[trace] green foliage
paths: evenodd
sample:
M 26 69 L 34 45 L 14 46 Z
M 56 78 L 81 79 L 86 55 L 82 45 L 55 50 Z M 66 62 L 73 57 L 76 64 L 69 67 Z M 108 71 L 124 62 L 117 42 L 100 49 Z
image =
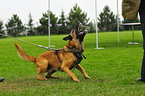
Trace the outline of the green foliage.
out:
M 98 28 L 102 31 L 116 31 L 117 29 L 117 19 L 115 15 L 114 16 L 113 12 L 110 11 L 109 6 L 106 5 L 103 10 L 104 11 L 100 13 L 98 20 L 99 20 L 98 24 Z
M 18 33 L 22 33 L 20 32 L 24 31 L 24 27 L 21 20 L 20 21 L 19 16 L 16 15 L 18 14 L 14 14 L 12 18 L 11 16 L 11 20 L 10 18 L 8 22 L 7 23 L 6 25 L 5 23 L 5 25 L 7 29 L 8 34 L 12 36 L 16 36 L 20 34 Z
M 48 11 L 47 13 L 43 13 L 43 16 L 39 21 L 41 25 L 41 26 L 38 27 L 38 33 L 41 34 L 48 34 Z M 52 26 L 50 28 L 51 34 L 57 34 L 58 33 L 58 29 L 57 24 L 58 17 L 54 16 L 56 15 L 51 12 L 50 13 L 50 23 Z
M 76 4 L 75 4 L 67 16 L 64 15 L 64 11 L 62 10 L 59 20 L 57 16 L 51 12 L 50 13 L 50 22 L 51 26 L 50 28 L 51 34 L 65 34 L 70 32 L 72 28 L 74 28 L 76 21 L 80 21 L 84 27 L 81 29 L 88 29 L 88 32 L 92 32 L 91 33 L 95 32 L 95 26 L 94 28 L 95 23 L 94 25 L 91 20 L 89 23 L 89 20 L 91 19 L 87 18 L 87 13 L 83 12 L 81 8 Z M 117 29 L 117 16 L 115 16 L 113 12 L 112 12 L 108 6 L 105 6 L 103 10 L 99 15 L 98 21 L 99 19 L 98 25 L 98 29 L 99 27 L 100 31 L 116 31 Z M 48 12 L 44 13 L 43 13 L 42 17 L 39 20 L 40 26 L 34 27 L 33 20 L 31 14 L 29 14 L 29 19 L 28 24 L 24 24 L 28 26 L 27 30 L 29 35 L 33 35 L 37 34 L 40 35 L 44 34 L 48 34 Z M 25 28 L 24 27 L 22 22 L 17 15 L 18 14 L 14 14 L 13 17 L 11 17 L 5 25 L 7 29 L 8 34 L 14 36 L 20 35 Z M 120 26 L 120 30 L 131 30 L 131 26 Z M 125 21 L 124 19 L 123 23 L 128 23 L 139 22 L 139 18 L 138 18 L 134 21 Z M 141 26 L 135 26 L 134 29 L 136 30 L 140 30 L 141 28 Z M 1 26 L 0 30 L 3 29 L 3 26 L 1 27 L 2 24 L 0 24 L 0 28 Z
M 4 30 L 3 21 L 0 20 L 0 33 L 3 34 L 4 34 Z M 0 38 L 4 36 L 0 35 Z
M 87 24 L 89 20 L 89 18 L 87 18 L 87 13 L 81 11 L 83 10 L 76 4 L 77 5 L 73 6 L 73 10 L 72 8 L 69 14 L 68 21 L 68 26 L 70 29 L 70 30 L 76 26 L 76 22 L 79 21 L 83 24 L 82 25 L 86 26 L 89 24 Z
M 52 24 L 51 29 L 51 33 L 53 34 L 57 34 L 58 32 L 58 28 L 57 23 L 58 17 L 54 16 L 56 15 L 51 12 L 50 13 L 50 24 Z
M 27 30 L 28 28 L 28 34 L 30 35 L 34 35 L 35 34 L 33 21 L 31 14 L 30 12 L 29 15 L 29 19 L 27 27 L 28 25 Z
M 94 23 L 93 25 L 92 20 L 89 24 L 88 32 L 92 33 L 96 31 L 95 28 Z
M 40 20 L 39 18 L 39 23 L 42 25 L 38 27 L 38 34 L 47 34 L 48 32 L 48 14 L 47 13 L 43 13 L 43 16 Z
M 87 18 L 87 13 L 83 12 L 81 8 L 76 4 L 75 4 L 68 14 L 67 18 L 65 18 L 64 12 L 62 9 L 61 15 L 59 21 L 57 16 L 51 12 L 50 13 L 50 30 L 51 34 L 65 34 L 70 32 L 72 28 L 74 28 L 76 24 L 77 21 L 80 21 L 82 23 L 83 27 L 82 29 L 88 29 L 88 32 L 95 32 L 94 24 L 93 24 L 91 20 L 89 23 L 89 20 L 91 19 Z M 101 21 L 98 24 L 99 29 L 102 31 L 115 31 L 117 28 L 116 20 L 116 16 L 110 10 L 108 6 L 105 6 L 104 11 L 105 12 L 101 12 L 100 17 L 98 20 Z M 26 31 L 28 31 L 28 35 L 32 35 L 39 34 L 41 35 L 48 34 L 48 13 L 50 12 L 45 12 L 47 13 L 43 13 L 41 18 L 39 20 L 40 26 L 36 26 L 38 27 L 34 28 L 33 20 L 30 12 L 29 17 L 29 19 L 28 24 L 24 24 L 27 25 Z M 8 28 L 7 29 L 8 34 L 14 36 L 19 35 L 21 34 L 24 28 L 22 22 L 17 15 L 12 15 L 14 16 L 10 18 L 12 19 L 9 19 L 8 23 L 4 25 Z
M 60 17 L 60 18 L 58 22 L 59 26 L 59 33 L 57 34 L 64 34 L 69 33 L 68 26 L 67 25 L 67 21 L 64 14 L 64 13 L 63 9 Z

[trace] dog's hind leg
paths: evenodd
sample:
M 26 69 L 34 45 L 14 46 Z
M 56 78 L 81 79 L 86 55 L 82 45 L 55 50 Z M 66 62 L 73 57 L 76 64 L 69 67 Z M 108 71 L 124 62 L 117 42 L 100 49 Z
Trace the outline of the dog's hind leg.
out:
M 86 79 L 90 79 L 90 78 L 86 73 L 84 69 L 82 68 L 80 64 L 78 64 L 78 66 L 76 68 L 81 71 L 82 75 L 83 74 Z
M 52 76 L 52 74 L 56 72 L 55 70 L 51 69 L 49 69 L 48 72 L 45 77 L 48 78 L 60 78 L 60 76 Z
M 37 78 L 39 80 L 47 80 L 47 78 L 42 78 L 42 76 L 44 72 L 43 72 L 39 73 L 39 74 Z
M 47 78 L 44 78 L 42 77 L 45 72 L 46 72 L 48 65 L 48 60 L 47 60 L 44 58 L 38 58 L 36 61 L 36 69 L 37 69 L 39 74 L 37 78 L 37 79 L 42 80 L 47 80 Z

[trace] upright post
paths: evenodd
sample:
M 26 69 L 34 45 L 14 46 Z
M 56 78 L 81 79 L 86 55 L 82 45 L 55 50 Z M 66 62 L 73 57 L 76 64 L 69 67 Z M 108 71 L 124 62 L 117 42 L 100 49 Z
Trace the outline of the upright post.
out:
M 117 1 L 117 25 L 118 37 L 118 44 L 119 42 L 119 20 L 118 7 L 118 0 Z
M 103 48 L 99 48 L 98 45 L 98 33 L 97 20 L 97 0 L 95 0 L 95 14 L 96 12 L 95 16 L 96 28 L 96 48 L 94 49 L 105 49 Z
M 50 0 L 48 0 L 48 33 L 49 43 L 49 47 L 54 47 L 56 46 L 53 45 L 51 46 L 50 43 Z
M 134 26 L 132 24 L 132 33 L 133 43 L 134 45 Z
M 49 44 L 49 48 L 50 46 L 50 0 L 48 0 L 48 32 Z

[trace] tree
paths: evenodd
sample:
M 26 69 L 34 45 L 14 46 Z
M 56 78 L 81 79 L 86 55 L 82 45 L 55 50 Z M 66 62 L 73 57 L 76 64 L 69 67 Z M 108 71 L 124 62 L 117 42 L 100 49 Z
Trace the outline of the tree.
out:
M 87 18 L 87 13 L 83 12 L 82 11 L 78 5 L 76 4 L 77 5 L 73 6 L 73 10 L 72 8 L 69 14 L 68 21 L 68 27 L 71 29 L 75 26 L 77 21 L 80 21 L 82 24 L 83 25 L 87 26 L 89 24 L 87 24 L 89 20 L 89 18 Z
M 3 21 L 0 20 L 0 33 L 3 34 L 4 34 L 4 32 Z M 0 38 L 4 36 L 0 35 Z
M 116 31 L 117 29 L 117 16 L 114 15 L 113 12 L 110 11 L 109 6 L 106 5 L 103 10 L 104 11 L 100 13 L 98 20 L 99 20 L 98 24 L 98 28 L 102 31 Z
M 32 24 L 33 20 L 30 12 L 29 15 L 28 28 L 27 27 L 28 31 L 28 34 L 33 35 L 35 34 L 34 28 L 34 24 L 33 23 Z
M 24 32 L 24 27 L 22 23 L 22 22 L 17 15 L 18 14 L 14 14 L 12 18 L 11 16 L 11 20 L 10 18 L 7 24 L 5 24 L 5 25 L 7 29 L 8 34 L 14 36 L 20 35 L 18 34 L 21 33 L 23 30 Z
M 57 34 L 64 34 L 69 33 L 67 25 L 66 19 L 64 15 L 64 11 L 62 9 L 62 12 L 60 18 L 58 22 L 59 26 L 59 33 Z
M 43 13 L 43 17 L 40 19 L 39 20 L 39 21 L 41 25 L 37 28 L 39 31 L 38 30 L 39 34 L 48 34 L 48 11 L 47 13 Z M 51 11 L 50 13 L 50 21 L 51 27 L 50 28 L 51 34 L 57 34 L 58 33 L 58 29 L 57 22 L 58 17 L 55 17 L 55 13 L 54 15 Z
M 55 13 L 54 15 L 51 11 L 50 13 L 50 22 L 52 25 L 50 29 L 51 29 L 51 33 L 54 34 L 58 34 L 58 30 L 59 32 L 57 23 L 58 17 L 55 17 Z
M 48 32 L 48 14 L 44 13 L 43 12 L 43 16 L 40 20 L 39 18 L 39 22 L 41 25 L 36 29 L 38 29 L 38 33 L 41 34 L 47 34 Z
M 92 33 L 95 32 L 95 28 L 93 23 L 92 20 L 89 24 L 88 32 Z

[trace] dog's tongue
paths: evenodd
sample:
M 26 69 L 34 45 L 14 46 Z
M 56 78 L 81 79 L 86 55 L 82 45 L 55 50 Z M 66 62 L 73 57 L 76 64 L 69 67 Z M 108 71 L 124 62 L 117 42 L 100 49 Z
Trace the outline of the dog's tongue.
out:
M 83 34 L 85 32 L 80 32 L 79 35 Z

